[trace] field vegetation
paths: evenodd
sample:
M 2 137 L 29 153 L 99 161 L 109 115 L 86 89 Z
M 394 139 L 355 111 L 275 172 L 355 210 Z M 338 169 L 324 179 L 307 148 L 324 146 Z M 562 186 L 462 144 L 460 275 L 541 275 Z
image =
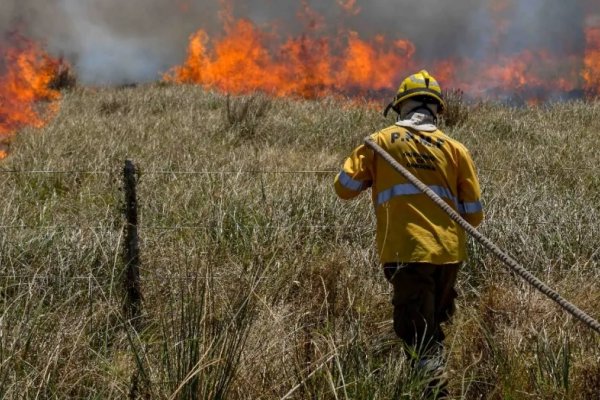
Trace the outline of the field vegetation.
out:
M 410 369 L 392 331 L 390 293 L 374 253 L 374 219 L 368 194 L 353 202 L 338 201 L 331 184 L 345 156 L 370 133 L 389 124 L 372 105 L 335 99 L 301 101 L 254 96 L 230 97 L 191 86 L 157 84 L 135 88 L 107 89 L 75 88 L 65 92 L 59 115 L 42 130 L 22 130 L 11 145 L 11 154 L 0 166 L 2 197 L 0 231 L 0 398 L 198 399 L 418 399 L 425 379 Z M 468 145 L 480 172 L 486 218 L 480 230 L 524 264 L 532 272 L 596 318 L 600 317 L 600 155 L 600 102 L 574 102 L 519 108 L 484 103 L 465 105 L 455 93 L 452 113 L 445 123 L 446 133 Z M 600 390 L 600 337 L 521 281 L 478 245 L 470 244 L 470 259 L 460 273 L 458 310 L 448 332 L 448 379 L 453 399 L 596 399 Z M 143 316 L 133 326 L 123 316 L 123 214 L 122 167 L 128 157 L 139 167 L 139 202 L 142 267 Z

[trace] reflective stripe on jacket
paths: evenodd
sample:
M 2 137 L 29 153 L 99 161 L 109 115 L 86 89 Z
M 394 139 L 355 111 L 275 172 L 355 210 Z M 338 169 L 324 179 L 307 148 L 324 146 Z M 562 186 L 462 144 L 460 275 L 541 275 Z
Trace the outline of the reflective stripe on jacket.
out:
M 352 199 L 370 186 L 377 219 L 377 242 L 381 263 L 400 262 L 425 262 L 435 264 L 457 263 L 466 259 L 466 233 L 449 216 L 380 157 L 375 156 L 372 150 L 363 144 L 357 147 L 345 162 L 342 170 L 335 179 L 335 190 L 342 199 Z M 474 226 L 479 225 L 484 217 L 480 200 L 480 188 L 473 162 L 468 151 L 462 144 L 439 131 L 429 132 L 394 125 L 372 135 L 374 140 L 412 173 L 429 187 Z

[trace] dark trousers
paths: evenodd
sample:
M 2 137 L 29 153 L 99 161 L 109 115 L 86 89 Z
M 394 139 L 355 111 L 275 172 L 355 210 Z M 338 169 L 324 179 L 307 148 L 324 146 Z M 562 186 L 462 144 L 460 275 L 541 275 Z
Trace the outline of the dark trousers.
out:
M 439 348 L 445 337 L 440 325 L 449 320 L 455 309 L 454 302 L 457 294 L 454 288 L 460 264 L 436 265 L 424 263 L 410 263 L 408 264 L 384 264 L 384 273 L 387 280 L 393 285 L 394 291 L 392 303 L 394 307 L 393 317 L 395 333 L 409 346 L 413 346 L 422 354 L 434 349 Z

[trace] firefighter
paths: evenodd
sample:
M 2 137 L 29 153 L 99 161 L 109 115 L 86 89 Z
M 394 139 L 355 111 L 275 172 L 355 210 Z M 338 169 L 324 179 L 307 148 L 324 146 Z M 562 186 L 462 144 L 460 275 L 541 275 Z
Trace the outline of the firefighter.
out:
M 376 157 L 371 149 L 363 144 L 357 147 L 347 159 L 335 180 L 335 191 L 341 199 L 352 199 L 370 187 L 377 223 L 377 249 L 385 277 L 393 285 L 393 324 L 395 332 L 419 357 L 418 362 L 428 361 L 427 354 L 438 353 L 445 336 L 440 325 L 452 315 L 457 294 L 454 287 L 460 265 L 466 258 L 466 233 L 449 216 L 380 157 Z M 403 80 L 394 99 L 384 111 L 385 116 L 392 110 L 398 114 L 397 123 L 374 134 L 370 137 L 464 217 L 471 225 L 478 226 L 483 217 L 479 185 L 474 165 L 468 150 L 462 144 L 446 135 L 437 128 L 438 117 L 446 107 L 440 85 L 427 71 L 423 70 Z

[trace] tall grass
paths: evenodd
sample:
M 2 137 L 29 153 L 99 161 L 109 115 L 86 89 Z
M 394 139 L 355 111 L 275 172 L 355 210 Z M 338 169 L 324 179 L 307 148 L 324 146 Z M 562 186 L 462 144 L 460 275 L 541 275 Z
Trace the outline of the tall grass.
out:
M 60 115 L 44 129 L 20 132 L 2 169 L 78 171 L 69 173 L 0 173 L 4 197 L 0 213 L 0 398 L 64 398 L 363 399 L 418 398 L 428 379 L 408 365 L 391 325 L 390 290 L 378 266 L 374 245 L 374 224 L 369 195 L 347 204 L 338 200 L 332 190 L 333 175 L 347 154 L 364 136 L 390 123 L 370 108 L 332 99 L 310 102 L 250 96 L 230 98 L 192 86 L 158 85 L 117 89 L 75 89 L 65 95 Z M 446 121 L 448 134 L 467 144 L 480 170 L 486 213 L 482 231 L 566 297 L 598 317 L 600 302 L 598 259 L 600 177 L 598 173 L 600 102 L 571 102 L 535 108 L 512 108 L 490 104 L 458 105 L 456 123 Z M 447 327 L 447 372 L 452 398 L 479 399 L 594 399 L 600 391 L 600 339 L 514 276 L 483 250 L 471 243 L 470 258 L 459 276 L 460 301 L 453 324 Z M 133 159 L 141 170 L 139 188 L 144 328 L 136 332 L 121 315 L 123 295 L 120 285 L 122 270 L 121 171 L 125 157 Z

